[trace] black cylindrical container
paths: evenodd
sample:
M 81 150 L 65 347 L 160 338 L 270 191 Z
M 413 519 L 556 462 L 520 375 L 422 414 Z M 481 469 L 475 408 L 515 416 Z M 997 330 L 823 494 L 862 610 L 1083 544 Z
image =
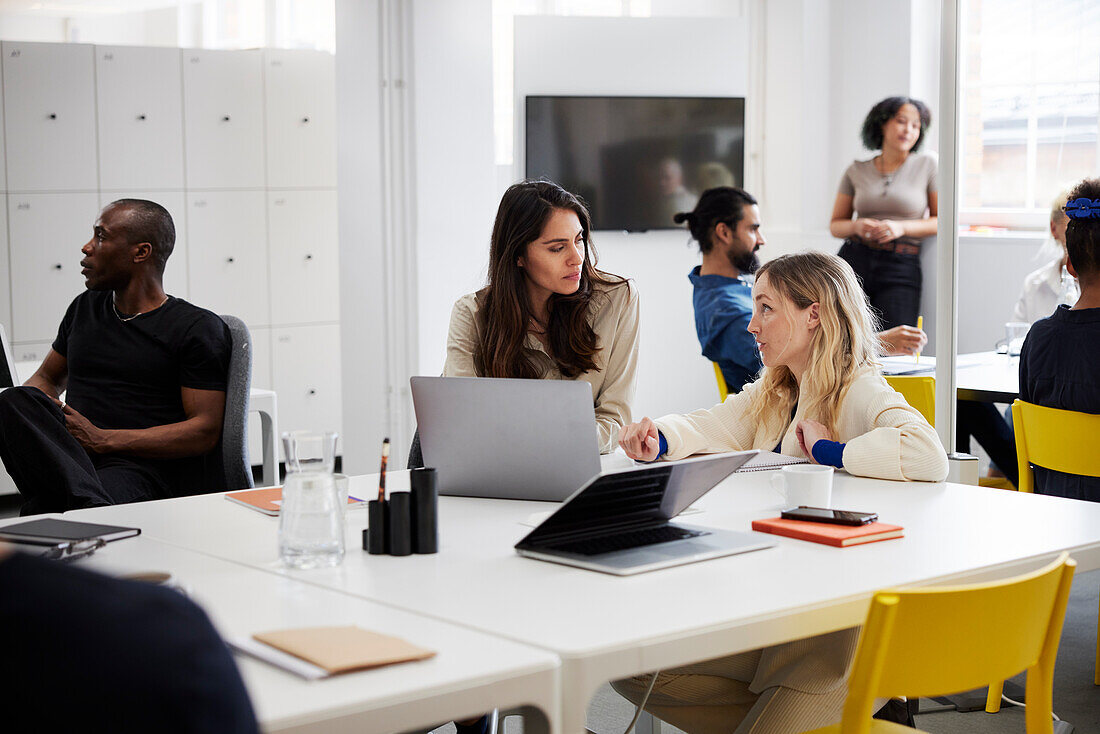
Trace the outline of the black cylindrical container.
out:
M 387 506 L 388 502 L 384 500 L 373 500 L 368 502 L 368 524 L 366 548 L 370 554 L 386 554 L 388 550 Z
M 412 501 L 413 552 L 420 554 L 431 554 L 438 552 L 438 535 L 437 512 L 438 499 L 437 484 L 437 474 L 435 468 L 417 468 L 410 471 L 410 481 Z
M 387 500 L 388 508 L 388 517 L 387 528 L 389 535 L 389 554 L 393 556 L 404 556 L 412 554 L 411 505 L 410 492 L 392 492 Z

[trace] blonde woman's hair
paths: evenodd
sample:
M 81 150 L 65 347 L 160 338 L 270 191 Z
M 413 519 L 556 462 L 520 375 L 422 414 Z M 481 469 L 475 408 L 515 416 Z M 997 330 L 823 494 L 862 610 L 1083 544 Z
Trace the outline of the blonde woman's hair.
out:
M 810 401 L 805 407 L 805 415 L 824 424 L 835 435 L 840 403 L 857 374 L 864 367 L 877 365 L 876 358 L 882 347 L 876 334 L 876 320 L 869 308 L 859 281 L 849 264 L 837 256 L 818 252 L 805 252 L 779 257 L 764 264 L 756 273 L 757 281 L 765 277 L 769 285 L 798 310 L 803 310 L 815 303 L 819 304 L 819 325 L 811 337 L 810 355 L 801 388 Z M 789 416 L 799 399 L 799 385 L 790 369 L 785 366 L 763 368 L 749 413 L 755 422 L 765 421 L 776 415 Z
M 1050 218 L 1051 223 L 1058 222 L 1066 217 L 1063 208 L 1068 201 L 1072 187 L 1066 187 L 1058 193 L 1051 203 Z

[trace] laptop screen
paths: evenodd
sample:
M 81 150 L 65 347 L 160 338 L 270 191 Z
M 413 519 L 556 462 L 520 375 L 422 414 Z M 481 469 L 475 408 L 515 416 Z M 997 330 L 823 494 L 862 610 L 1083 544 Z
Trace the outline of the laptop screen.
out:
M 519 547 L 550 542 L 555 543 L 658 525 L 671 519 L 759 452 L 749 451 L 711 456 L 677 462 L 655 464 L 632 470 L 601 475 L 575 495 L 520 542 Z

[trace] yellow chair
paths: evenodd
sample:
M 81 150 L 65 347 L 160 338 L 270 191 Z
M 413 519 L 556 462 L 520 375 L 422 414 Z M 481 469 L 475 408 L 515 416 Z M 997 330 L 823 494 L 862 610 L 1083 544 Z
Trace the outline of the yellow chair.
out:
M 1100 434 L 1100 415 L 1089 414 L 1040 406 L 1017 399 L 1012 406 L 1012 410 L 1018 461 L 1020 491 L 1034 492 L 1034 482 L 1032 464 L 1057 471 L 1093 477 L 1100 476 L 1100 453 L 1096 449 L 1096 436 Z M 1100 686 L 1100 619 L 1098 619 L 1098 640 L 1094 673 L 1094 683 Z
M 727 384 L 724 378 L 724 376 L 718 363 L 712 362 L 716 377 L 721 402 L 724 402 L 729 394 Z
M 935 377 L 927 375 L 900 375 L 896 376 L 885 376 L 887 383 L 905 398 L 906 402 L 923 415 L 930 425 L 935 426 Z
M 864 734 L 887 732 L 901 734 L 914 731 L 901 725 L 871 718 L 876 697 L 937 696 L 967 690 L 1027 669 L 1025 724 L 1028 734 L 1051 734 L 1053 671 L 1075 564 L 1064 552 L 1054 562 L 1032 573 L 1001 581 L 951 587 L 880 591 L 873 597 L 855 657 L 840 724 L 815 730 L 815 733 Z

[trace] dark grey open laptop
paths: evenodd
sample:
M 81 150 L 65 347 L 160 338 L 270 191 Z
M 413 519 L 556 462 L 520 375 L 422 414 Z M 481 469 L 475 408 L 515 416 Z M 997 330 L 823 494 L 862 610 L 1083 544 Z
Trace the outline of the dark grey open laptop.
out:
M 657 464 L 602 475 L 593 479 L 515 546 L 518 553 L 528 557 L 618 575 L 628 575 L 766 548 L 775 545 L 758 534 L 701 527 L 670 522 L 673 518 L 758 453 L 753 450 Z
M 561 502 L 601 471 L 591 385 L 583 381 L 429 377 L 412 377 L 410 381 L 425 466 L 436 467 L 440 494 L 508 499 L 537 500 Z

